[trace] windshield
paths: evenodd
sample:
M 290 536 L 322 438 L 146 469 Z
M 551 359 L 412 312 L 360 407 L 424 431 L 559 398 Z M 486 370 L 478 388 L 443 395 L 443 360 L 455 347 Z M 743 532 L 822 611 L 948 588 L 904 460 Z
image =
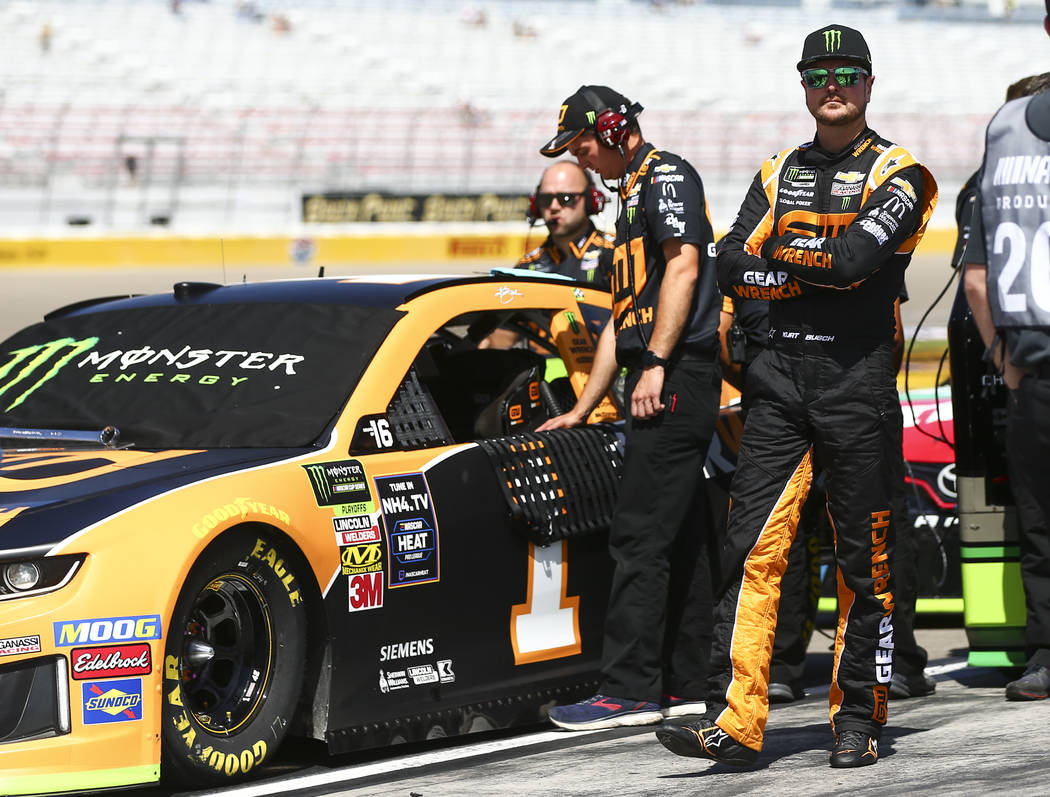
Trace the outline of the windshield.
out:
M 312 445 L 340 410 L 383 339 L 403 313 L 385 308 L 303 303 L 248 303 L 147 307 L 85 314 L 32 325 L 0 344 L 0 427 L 89 430 L 119 427 L 122 442 L 145 448 L 277 447 Z

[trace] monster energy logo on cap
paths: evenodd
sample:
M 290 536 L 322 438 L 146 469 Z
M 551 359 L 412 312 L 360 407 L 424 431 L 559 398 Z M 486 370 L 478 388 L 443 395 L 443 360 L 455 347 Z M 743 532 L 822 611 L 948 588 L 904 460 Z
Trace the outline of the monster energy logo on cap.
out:
M 871 73 L 871 58 L 869 49 L 862 34 L 858 31 L 845 25 L 832 24 L 819 29 L 807 35 L 804 42 L 801 60 L 797 63 L 797 68 L 801 71 L 834 54 L 835 57 L 855 62 Z
M 596 120 L 596 111 L 587 111 L 585 115 L 587 120 L 589 124 L 593 126 Z
M 841 40 L 842 34 L 841 30 L 835 29 L 823 30 L 825 48 L 828 53 L 838 50 L 841 46 Z
M 15 400 L 3 409 L 8 412 L 23 403 L 31 394 L 56 376 L 73 358 L 92 349 L 99 341 L 99 337 L 91 337 L 81 340 L 63 338 L 12 351 L 10 360 L 0 366 L 0 396 Z

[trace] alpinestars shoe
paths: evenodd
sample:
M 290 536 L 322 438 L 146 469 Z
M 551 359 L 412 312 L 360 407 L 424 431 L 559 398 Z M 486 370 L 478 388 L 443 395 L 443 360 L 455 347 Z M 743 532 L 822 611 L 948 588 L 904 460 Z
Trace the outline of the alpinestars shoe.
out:
M 665 725 L 655 731 L 658 739 L 669 751 L 682 756 L 704 758 L 735 766 L 748 766 L 754 763 L 758 756 L 758 752 L 739 743 L 713 722 L 705 718 L 693 723 L 678 725 Z
M 1026 701 L 1046 699 L 1050 690 L 1050 671 L 1047 667 L 1040 665 L 1029 665 L 1024 674 L 1018 679 L 1007 684 L 1005 691 L 1006 700 L 1014 701 Z
M 655 703 L 598 695 L 574 704 L 552 707 L 549 712 L 549 718 L 555 724 L 568 730 L 586 730 L 659 723 L 664 719 L 659 705 Z
M 871 736 L 860 731 L 852 730 L 846 730 L 837 736 L 837 740 L 830 757 L 830 767 L 835 768 L 852 768 L 875 764 L 878 759 L 877 741 Z

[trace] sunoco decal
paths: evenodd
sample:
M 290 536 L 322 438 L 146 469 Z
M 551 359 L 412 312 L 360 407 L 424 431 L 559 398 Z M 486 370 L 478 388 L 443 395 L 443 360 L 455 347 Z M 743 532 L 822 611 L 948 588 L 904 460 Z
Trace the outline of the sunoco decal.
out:
M 151 651 L 149 643 L 74 649 L 70 655 L 72 678 L 76 680 L 107 678 L 135 675 L 149 675 L 152 670 Z
M 390 559 L 389 574 L 389 587 L 394 588 L 439 581 L 439 537 L 430 492 L 424 475 L 419 473 L 377 477 L 375 481 L 384 519 Z
M 65 647 L 95 643 L 104 643 L 159 639 L 161 635 L 161 622 L 159 615 L 106 618 L 53 622 L 55 647 Z
M 374 508 L 364 469 L 360 462 L 355 459 L 337 462 L 316 464 L 303 466 L 309 477 L 318 506 L 334 506 L 344 504 L 365 507 L 357 512 L 346 512 L 341 514 L 355 514 L 372 512 Z
M 142 720 L 142 682 L 140 678 L 131 679 L 107 681 L 99 683 L 87 682 L 82 685 L 83 705 L 83 721 L 84 725 L 113 723 Z
M 41 638 L 37 635 L 31 635 L 4 639 L 0 639 L 0 657 L 36 653 L 41 652 Z

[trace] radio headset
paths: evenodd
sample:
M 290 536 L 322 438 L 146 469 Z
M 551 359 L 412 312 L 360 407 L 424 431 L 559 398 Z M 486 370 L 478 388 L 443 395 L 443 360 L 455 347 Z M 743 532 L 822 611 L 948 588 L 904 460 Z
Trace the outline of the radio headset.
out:
M 604 209 L 606 201 L 606 197 L 595 185 L 589 173 L 585 170 L 582 170 L 587 180 L 587 187 L 584 192 L 587 214 L 596 215 Z M 541 211 L 538 205 L 538 197 L 542 183 L 542 179 L 529 197 L 529 206 L 525 217 L 531 226 L 535 226 L 542 216 Z
M 644 108 L 638 103 L 632 103 L 623 114 L 608 107 L 592 89 L 583 89 L 583 95 L 597 114 L 594 126 L 597 139 L 601 145 L 618 151 L 624 164 L 624 176 L 626 176 L 628 165 L 624 148 L 630 133 L 630 124 Z M 631 223 L 627 222 L 624 234 L 624 239 L 627 279 L 632 298 L 632 310 L 635 320 L 635 326 L 645 352 L 649 347 L 649 339 L 643 328 L 638 308 L 638 298 L 636 290 L 629 232 Z M 643 237 L 647 231 L 644 211 L 640 218 Z M 614 189 L 619 201 L 622 201 L 619 184 Z M 617 219 L 622 215 L 626 219 L 626 213 L 618 213 Z

